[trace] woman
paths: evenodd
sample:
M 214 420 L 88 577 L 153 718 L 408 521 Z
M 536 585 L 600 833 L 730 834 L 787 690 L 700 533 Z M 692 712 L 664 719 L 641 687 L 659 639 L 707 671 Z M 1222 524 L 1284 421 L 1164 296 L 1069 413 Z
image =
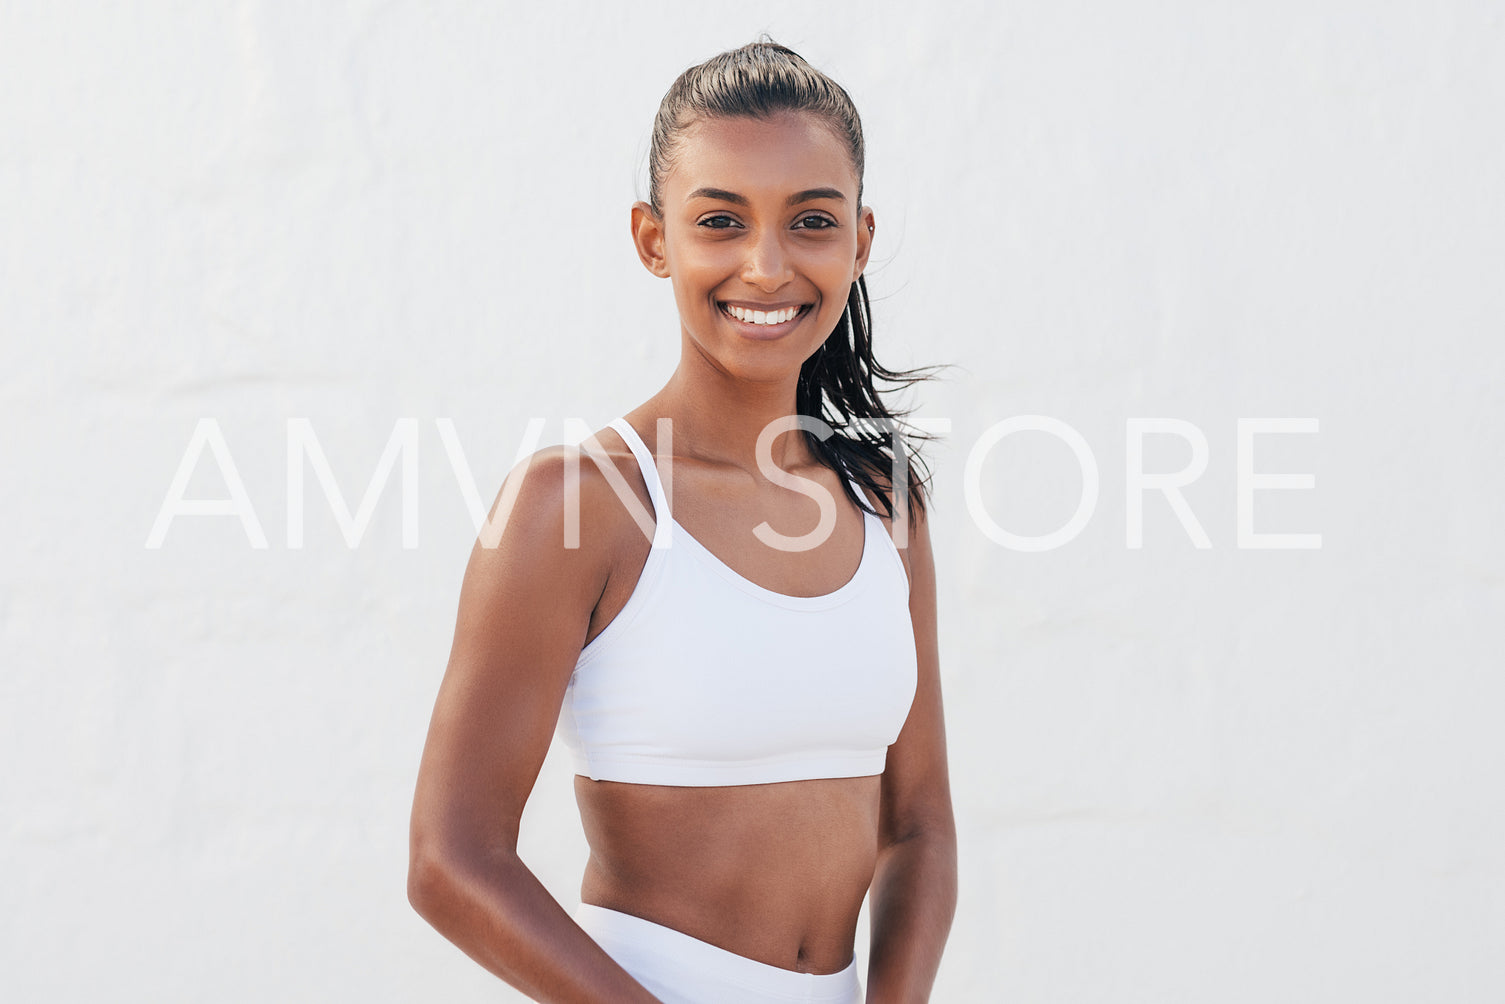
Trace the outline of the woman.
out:
M 955 909 L 956 867 L 936 645 L 935 587 L 922 481 L 893 474 L 920 461 L 884 431 L 894 425 L 871 380 L 915 381 L 872 361 L 864 270 L 874 234 L 874 212 L 861 204 L 864 140 L 847 93 L 789 49 L 764 40 L 720 55 L 682 74 L 660 105 L 650 157 L 650 199 L 632 207 L 632 238 L 648 271 L 671 280 L 681 322 L 681 364 L 661 391 L 584 443 L 592 464 L 570 448 L 543 449 L 508 475 L 496 505 L 507 519 L 497 547 L 476 544 L 463 583 L 454 643 L 423 755 L 412 818 L 409 899 L 430 923 L 489 970 L 539 1001 L 728 1004 L 759 1001 L 862 1001 L 853 942 L 863 897 L 870 892 L 871 944 L 866 1001 L 926 1001 Z M 576 797 L 591 853 L 573 917 L 516 856 L 519 817 L 556 728 L 574 757 Z

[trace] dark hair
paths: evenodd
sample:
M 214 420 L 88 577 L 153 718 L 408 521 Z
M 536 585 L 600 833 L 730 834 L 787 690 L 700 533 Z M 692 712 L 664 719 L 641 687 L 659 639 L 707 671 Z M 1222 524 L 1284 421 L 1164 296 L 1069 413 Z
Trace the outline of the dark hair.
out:
M 661 216 L 661 186 L 671 167 L 679 134 L 700 119 L 737 117 L 767 118 L 784 111 L 807 112 L 824 117 L 849 150 L 858 181 L 858 204 L 860 208 L 865 152 L 861 120 L 846 90 L 793 51 L 764 35 L 759 40 L 720 54 L 682 73 L 664 96 L 655 119 L 649 155 L 649 204 Z M 885 487 L 892 475 L 894 457 L 890 450 L 890 429 L 902 433 L 900 441 L 935 438 L 905 427 L 899 420 L 910 412 L 888 409 L 874 385 L 874 377 L 903 388 L 929 378 L 935 367 L 889 371 L 874 359 L 871 340 L 872 318 L 865 278 L 861 275 L 852 285 L 840 324 L 801 367 L 796 394 L 796 413 L 820 419 L 832 428 L 833 434 L 823 441 L 810 431 L 803 431 L 810 449 L 826 466 L 853 478 L 875 493 L 890 518 L 895 508 Z M 930 475 L 917 449 L 904 449 L 911 509 L 924 512 Z M 843 478 L 843 491 L 864 511 L 874 511 Z

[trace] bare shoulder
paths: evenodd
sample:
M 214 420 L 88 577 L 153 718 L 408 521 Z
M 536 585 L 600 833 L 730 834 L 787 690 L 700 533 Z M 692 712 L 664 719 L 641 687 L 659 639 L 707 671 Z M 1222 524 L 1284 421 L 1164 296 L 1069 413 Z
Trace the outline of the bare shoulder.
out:
M 622 549 L 635 537 L 642 538 L 644 521 L 651 528 L 654 512 L 647 487 L 629 448 L 613 429 L 596 430 L 583 443 L 553 445 L 541 448 L 515 465 L 506 475 L 477 542 L 477 549 L 495 548 L 579 566 L 594 566 L 604 572 L 616 563 Z
M 450 671 L 456 679 L 489 679 L 492 685 L 546 692 L 562 685 L 582 648 L 601 596 L 617 571 L 631 556 L 634 540 L 648 546 L 629 507 L 612 483 L 632 485 L 633 470 L 625 468 L 601 435 L 599 450 L 594 444 L 546 446 L 519 461 L 506 476 L 475 543 L 463 578 Z M 646 504 L 647 492 L 639 477 L 640 499 Z M 539 715 L 550 711 L 546 701 Z
M 873 490 L 863 487 L 864 494 L 877 513 L 901 557 L 913 587 L 918 563 L 930 564 L 931 556 L 928 506 L 922 509 L 910 495 L 895 493 L 889 477 L 881 475 L 874 475 L 883 492 L 893 502 L 894 516 L 885 516 L 883 507 Z

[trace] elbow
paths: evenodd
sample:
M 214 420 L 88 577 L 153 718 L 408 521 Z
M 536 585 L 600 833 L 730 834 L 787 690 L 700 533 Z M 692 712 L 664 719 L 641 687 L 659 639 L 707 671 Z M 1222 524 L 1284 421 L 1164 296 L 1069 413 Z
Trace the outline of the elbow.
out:
M 951 854 L 955 855 L 957 840 L 954 816 L 949 802 L 923 811 L 917 811 L 905 818 L 887 821 L 880 843 L 880 849 L 887 849 L 919 839 L 934 847 L 948 848 Z
M 453 870 L 444 855 L 438 853 L 427 843 L 414 838 L 410 851 L 407 879 L 407 899 L 412 908 L 429 923 L 437 926 L 436 919 L 443 914 L 443 905 L 449 898 L 448 892 L 453 888 Z
M 410 905 L 422 918 L 442 933 L 470 912 L 478 899 L 484 899 L 493 891 L 487 887 L 511 888 L 514 878 L 510 867 L 516 860 L 515 853 L 488 850 L 415 832 L 411 839 L 407 880 L 407 897 Z
M 407 895 L 409 903 L 420 916 L 442 932 L 445 927 L 445 918 L 453 915 L 462 900 L 466 898 L 467 876 L 475 873 L 475 869 L 468 866 L 471 856 L 451 841 L 444 840 L 431 833 L 416 831 L 411 835 L 407 881 Z

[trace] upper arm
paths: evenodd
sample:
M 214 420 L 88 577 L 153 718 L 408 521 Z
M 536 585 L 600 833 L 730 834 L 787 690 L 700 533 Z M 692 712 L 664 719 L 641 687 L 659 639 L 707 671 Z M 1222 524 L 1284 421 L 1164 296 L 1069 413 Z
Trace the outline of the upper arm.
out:
M 933 827 L 954 830 L 947 761 L 938 650 L 935 570 L 927 514 L 911 506 L 904 540 L 897 541 L 910 576 L 909 608 L 915 641 L 917 664 L 916 693 L 908 716 L 896 741 L 889 748 L 881 786 L 880 842 L 886 846 Z
M 412 853 L 455 851 L 515 852 L 520 817 L 554 733 L 566 687 L 584 642 L 589 620 L 609 574 L 611 526 L 599 501 L 600 472 L 591 463 L 579 463 L 580 547 L 565 547 L 567 455 L 572 446 L 542 449 L 510 471 L 493 509 L 493 518 L 516 490 L 503 531 L 493 548 L 478 538 L 464 574 L 451 653 L 438 694 L 421 763 L 412 816 Z

